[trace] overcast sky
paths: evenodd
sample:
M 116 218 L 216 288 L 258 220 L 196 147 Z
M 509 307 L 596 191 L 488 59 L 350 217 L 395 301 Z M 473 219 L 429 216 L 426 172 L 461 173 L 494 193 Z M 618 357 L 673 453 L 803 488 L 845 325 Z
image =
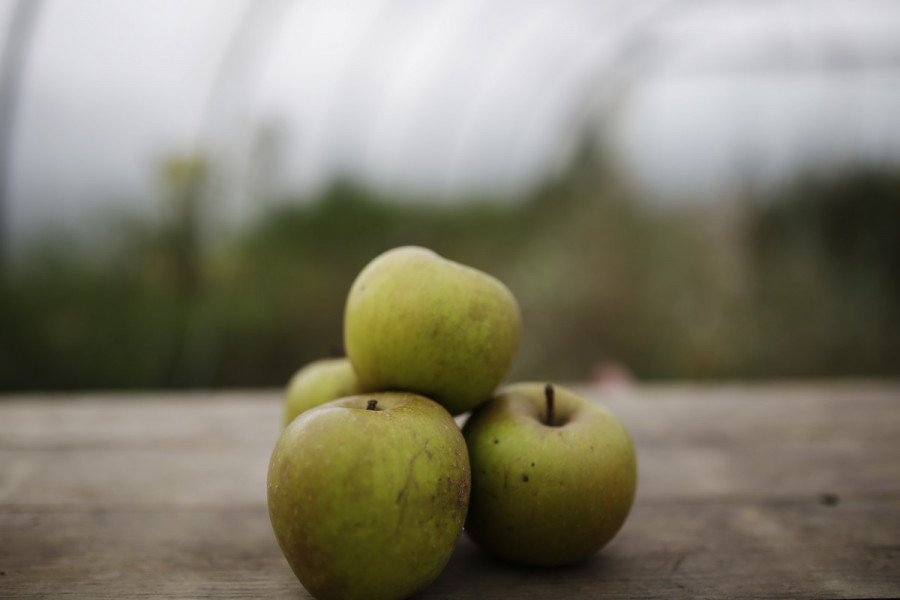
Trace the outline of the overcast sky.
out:
M 563 163 L 578 133 L 589 127 L 609 132 L 621 164 L 650 196 L 713 198 L 727 184 L 750 173 L 770 180 L 824 160 L 830 163 L 900 161 L 900 3 L 889 0 L 707 1 L 454 0 L 426 2 L 399 0 L 259 0 L 46 0 L 41 7 L 30 43 L 14 139 L 11 219 L 19 230 L 45 218 L 66 222 L 104 205 L 153 210 L 155 165 L 166 155 L 204 150 L 230 173 L 222 202 L 234 213 L 246 212 L 246 176 L 263 131 L 274 163 L 268 193 L 311 191 L 341 173 L 390 189 L 447 197 L 480 191 L 521 189 Z M 0 0 L 0 31 L 5 31 L 16 0 Z

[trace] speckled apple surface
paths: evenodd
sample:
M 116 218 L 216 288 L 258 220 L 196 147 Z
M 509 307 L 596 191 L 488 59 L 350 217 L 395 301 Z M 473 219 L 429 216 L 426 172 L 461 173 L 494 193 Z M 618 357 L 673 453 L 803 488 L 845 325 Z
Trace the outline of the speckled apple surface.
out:
M 377 257 L 364 268 L 352 285 L 347 302 L 344 321 L 345 349 L 361 381 L 372 389 L 396 389 L 420 393 L 442 404 L 453 414 L 460 414 L 486 401 L 509 371 L 519 344 L 521 320 L 518 304 L 504 284 L 481 271 L 447 260 L 424 248 L 403 247 L 391 250 Z
M 536 566 L 557 566 L 586 559 L 611 540 L 623 525 L 630 511 L 636 491 L 637 467 L 633 443 L 623 424 L 606 408 L 559 386 L 554 386 L 555 426 L 546 425 L 546 402 L 543 383 L 524 383 L 503 387 L 497 396 L 474 413 L 464 426 L 464 435 L 468 444 L 472 473 L 472 491 L 466 531 L 477 544 L 490 553 L 515 562 Z
M 340 399 L 303 413 L 284 430 L 273 451 L 268 472 L 268 506 L 273 529 L 285 557 L 301 583 L 319 600 L 400 600 L 421 591 L 437 577 L 450 558 L 465 520 L 470 488 L 470 470 L 465 443 L 457 425 L 444 408 L 429 399 L 407 393 L 381 393 Z M 377 410 L 366 410 L 368 400 L 377 400 Z
M 285 427 L 300 414 L 305 411 L 333 400 L 369 391 L 359 381 L 349 360 L 345 358 L 334 358 L 314 361 L 299 369 L 292 377 L 287 386 L 283 414 L 283 423 Z

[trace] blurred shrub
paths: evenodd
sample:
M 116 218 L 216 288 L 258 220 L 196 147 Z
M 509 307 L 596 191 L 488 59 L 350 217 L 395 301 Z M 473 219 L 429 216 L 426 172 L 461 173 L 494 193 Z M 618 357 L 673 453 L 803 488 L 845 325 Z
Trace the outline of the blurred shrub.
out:
M 860 375 L 884 376 L 900 374 L 900 242 L 892 230 L 900 220 L 900 176 L 890 172 L 858 172 L 830 178 L 812 177 L 726 207 L 651 206 L 637 200 L 631 190 L 584 155 L 566 172 L 515 203 L 486 198 L 453 205 L 392 201 L 348 183 L 339 183 L 312 201 L 285 204 L 233 237 L 200 246 L 198 202 L 206 171 L 201 162 L 190 159 L 166 165 L 167 218 L 159 223 L 121 217 L 108 220 L 101 229 L 112 233 L 90 248 L 79 250 L 58 233 L 35 243 L 0 284 L 0 386 L 1 390 L 282 385 L 303 362 L 340 351 L 343 301 L 355 275 L 375 255 L 396 245 L 417 244 L 495 274 L 509 285 L 522 305 L 525 331 L 513 378 L 587 379 L 606 364 L 622 365 L 641 378 L 725 378 Z
M 779 376 L 821 376 L 830 374 L 879 375 L 900 373 L 900 236 L 896 235 L 900 219 L 900 172 L 860 171 L 852 173 L 805 178 L 771 196 L 756 206 L 749 221 L 748 249 L 751 259 L 753 295 L 758 311 L 756 354 L 749 361 L 748 368 L 753 374 Z

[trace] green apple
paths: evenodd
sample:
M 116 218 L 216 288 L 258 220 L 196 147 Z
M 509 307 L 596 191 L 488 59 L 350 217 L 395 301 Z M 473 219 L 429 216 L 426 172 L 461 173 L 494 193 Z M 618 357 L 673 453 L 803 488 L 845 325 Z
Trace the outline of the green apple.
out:
M 477 410 L 465 424 L 463 432 L 469 449 L 472 473 L 472 492 L 466 530 L 472 539 L 488 552 L 511 561 L 534 566 L 558 566 L 586 559 L 610 541 L 624 523 L 630 511 L 636 491 L 636 458 L 633 443 L 625 427 L 608 409 L 565 388 L 539 383 L 521 383 L 505 387 L 490 401 Z
M 301 413 L 309 409 L 339 398 L 369 391 L 361 385 L 348 359 L 344 358 L 315 360 L 299 369 L 292 377 L 287 387 L 283 410 L 283 423 L 285 427 Z
M 520 338 L 521 320 L 518 304 L 509 290 L 498 280 L 480 271 L 443 258 L 429 250 L 417 247 L 401 247 L 385 252 L 367 265 L 353 283 L 347 301 L 344 320 L 344 338 L 346 351 L 362 383 L 370 388 L 404 390 L 422 394 L 442 404 L 452 415 L 468 411 L 487 400 L 506 375 L 513 362 Z
M 439 575 L 451 556 L 464 524 L 470 489 L 470 470 L 465 442 L 455 421 L 443 407 L 424 397 L 407 393 L 376 393 L 339 399 L 302 413 L 283 432 L 274 449 L 269 465 L 267 486 L 269 515 L 278 542 L 295 575 L 311 594 L 319 600 L 341 599 L 400 600 L 423 590 Z

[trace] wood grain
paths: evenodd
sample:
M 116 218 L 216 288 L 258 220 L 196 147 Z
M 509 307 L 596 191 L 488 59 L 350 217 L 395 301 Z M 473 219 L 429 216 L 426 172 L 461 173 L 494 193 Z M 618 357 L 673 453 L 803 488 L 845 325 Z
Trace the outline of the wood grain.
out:
M 587 563 L 565 569 L 529 570 L 494 561 L 463 538 L 443 575 L 420 598 L 713 598 L 884 598 L 900 596 L 900 385 L 871 383 L 640 387 L 607 391 L 584 389 L 619 414 L 633 433 L 639 456 L 639 493 L 633 513 L 616 540 Z M 223 394 L 42 396 L 0 398 L 0 597 L 180 598 L 235 597 L 308 598 L 281 556 L 270 529 L 265 504 L 265 472 L 269 453 L 279 432 L 280 398 L 275 392 Z

